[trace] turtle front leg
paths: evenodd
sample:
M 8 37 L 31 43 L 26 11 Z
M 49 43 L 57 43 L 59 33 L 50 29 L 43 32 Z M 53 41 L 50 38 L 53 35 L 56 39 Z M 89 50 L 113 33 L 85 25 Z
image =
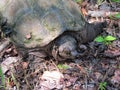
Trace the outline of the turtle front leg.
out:
M 61 60 L 59 61 L 63 60 L 70 59 L 75 59 L 79 54 L 77 50 L 77 41 L 72 37 L 68 35 L 65 35 L 57 39 L 54 46 L 53 47 L 52 53 L 53 57 L 57 60 Z
M 92 24 L 86 23 L 85 27 L 84 27 L 84 30 L 83 30 L 77 34 L 80 35 L 78 36 L 78 39 L 80 41 L 80 43 L 87 43 L 93 41 L 96 36 L 103 32 L 103 28 L 106 28 L 107 22 L 106 21 L 105 22 L 101 22 L 101 23 L 92 23 Z M 79 37 L 79 36 L 81 36 Z

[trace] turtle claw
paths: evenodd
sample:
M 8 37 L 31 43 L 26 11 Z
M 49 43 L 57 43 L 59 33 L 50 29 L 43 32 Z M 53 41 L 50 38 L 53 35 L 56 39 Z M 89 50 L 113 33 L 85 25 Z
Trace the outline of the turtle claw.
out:
M 87 51 L 87 47 L 86 46 L 82 44 L 83 45 L 79 45 L 79 53 L 78 57 L 80 57 L 86 55 Z

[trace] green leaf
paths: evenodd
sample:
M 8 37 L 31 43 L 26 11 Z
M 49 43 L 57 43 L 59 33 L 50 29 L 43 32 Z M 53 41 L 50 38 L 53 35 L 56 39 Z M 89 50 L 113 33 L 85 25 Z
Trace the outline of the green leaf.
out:
M 99 90 L 106 90 L 105 87 L 106 89 L 107 82 L 102 82 L 100 83 L 99 84 Z
M 118 19 L 120 19 L 120 13 L 116 14 L 113 16 Z
M 112 36 L 109 35 L 104 38 L 106 42 L 107 41 L 112 41 L 116 40 L 116 38 Z
M 113 19 L 113 16 L 111 14 L 109 15 L 110 19 Z
M 107 82 L 104 82 L 103 85 L 105 88 L 107 84 Z
M 64 70 L 65 69 L 68 69 L 70 67 L 67 65 L 63 65 Z
M 78 2 L 76 3 L 81 2 L 82 2 L 82 0 L 75 0 L 75 2 Z
M 2 67 L 0 65 L 0 75 L 2 82 L 3 87 L 5 87 L 5 79 L 4 75 L 2 71 Z
M 96 37 L 94 41 L 99 42 L 104 42 L 104 38 L 101 36 L 97 36 L 99 37 Z
M 60 69 L 68 69 L 70 67 L 67 65 L 59 64 L 56 66 Z
M 109 41 L 105 41 L 104 44 L 106 45 L 110 45 L 112 43 Z
M 97 0 L 97 4 L 100 5 L 103 1 L 104 0 Z
M 110 0 L 113 2 L 120 2 L 120 0 Z
M 56 66 L 60 69 L 62 69 L 62 65 L 60 64 L 59 64 Z

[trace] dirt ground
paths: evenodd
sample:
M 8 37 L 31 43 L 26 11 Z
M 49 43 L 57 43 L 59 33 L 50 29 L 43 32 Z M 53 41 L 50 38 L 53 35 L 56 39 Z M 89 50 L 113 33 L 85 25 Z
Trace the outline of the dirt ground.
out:
M 29 59 L 27 58 L 22 58 L 16 49 L 16 48 L 12 43 L 8 42 L 7 42 L 6 38 L 1 36 L 0 46 L 1 45 L 5 46 L 3 50 L 0 51 L 0 59 L 1 67 L 4 68 L 3 72 L 4 76 L 2 76 L 1 71 L 0 72 L 0 90 L 12 90 L 120 90 L 120 14 L 118 19 L 114 16 L 119 12 L 120 12 L 120 3 L 108 2 L 111 0 L 106 0 L 106 2 L 96 2 L 93 0 L 84 0 L 84 2 L 77 2 L 80 7 L 83 14 L 83 15 L 88 22 L 100 22 L 106 20 L 108 24 L 104 31 L 101 35 L 106 36 L 110 35 L 116 38 L 116 40 L 111 42 L 110 44 L 101 43 L 93 41 L 85 44 L 83 44 L 87 47 L 86 54 L 77 59 L 73 60 L 69 60 L 63 61 L 60 62 L 51 57 L 52 58 L 47 58 L 44 60 L 40 58 L 41 57 L 36 54 L 38 53 L 30 53 L 29 55 Z M 1 85 L 3 84 L 3 81 L 5 85 Z M 5 80 L 3 80 L 3 77 L 4 77 Z

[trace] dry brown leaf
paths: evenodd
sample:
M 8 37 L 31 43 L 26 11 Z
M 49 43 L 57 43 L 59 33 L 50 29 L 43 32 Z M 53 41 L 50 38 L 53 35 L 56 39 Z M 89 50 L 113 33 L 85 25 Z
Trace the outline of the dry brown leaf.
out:
M 58 71 L 45 71 L 42 76 L 41 79 L 41 85 L 40 85 L 42 89 L 46 90 L 46 88 L 49 90 L 50 88 L 50 90 L 55 88 L 60 89 L 63 87 L 62 83 L 61 83 L 64 77 L 63 74 Z
M 22 68 L 25 69 L 28 67 L 28 62 L 22 62 Z
M 1 64 L 2 69 L 3 73 L 4 73 L 14 67 L 13 63 L 17 62 L 19 59 L 18 57 L 8 57 L 8 58 L 4 60 Z
M 87 16 L 88 14 L 85 8 L 81 8 L 81 11 L 84 16 Z
M 114 83 L 116 83 L 120 84 L 120 69 L 119 69 L 115 71 L 114 76 L 113 76 L 111 81 Z
M 117 49 L 110 49 L 112 50 L 109 49 L 104 52 L 104 55 L 108 57 L 113 58 L 119 56 L 120 56 L 120 49 L 119 48 Z

